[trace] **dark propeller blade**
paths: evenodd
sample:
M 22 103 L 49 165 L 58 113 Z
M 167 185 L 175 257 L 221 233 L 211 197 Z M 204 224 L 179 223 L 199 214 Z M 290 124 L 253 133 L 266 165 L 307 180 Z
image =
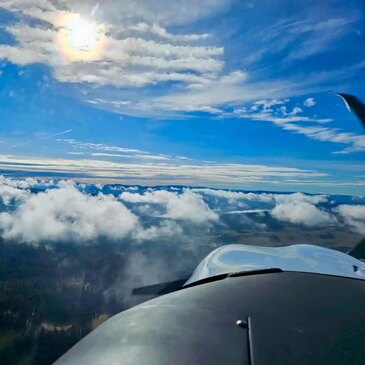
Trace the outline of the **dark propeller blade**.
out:
M 164 295 L 178 290 L 182 288 L 186 281 L 189 279 L 190 275 L 186 277 L 175 281 L 174 281 L 162 283 L 141 287 L 135 288 L 132 290 L 132 294 L 135 295 Z
M 354 248 L 350 250 L 347 254 L 358 259 L 365 260 L 365 238 L 357 244 Z
M 361 102 L 358 98 L 352 95 L 341 93 L 337 93 L 336 95 L 340 97 L 345 103 L 348 109 L 356 115 L 358 119 L 362 122 L 362 123 L 365 128 L 365 104 Z

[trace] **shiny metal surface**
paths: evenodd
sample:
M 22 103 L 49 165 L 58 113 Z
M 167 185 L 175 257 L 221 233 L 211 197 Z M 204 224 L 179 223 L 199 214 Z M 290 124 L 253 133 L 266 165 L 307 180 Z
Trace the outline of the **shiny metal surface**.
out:
M 322 274 L 356 278 L 365 280 L 365 263 L 354 258 L 346 254 L 334 250 L 312 245 L 296 245 L 284 247 L 261 247 L 235 244 L 220 247 L 208 255 L 198 266 L 190 278 L 184 285 L 187 285 L 206 278 L 221 274 L 236 272 L 257 270 L 273 268 L 279 268 L 285 271 L 291 271 Z
M 254 275 L 229 277 L 184 289 L 153 299 L 117 315 L 108 320 L 83 339 L 58 360 L 54 365 L 251 365 L 280 365 L 284 364 L 307 365 L 330 365 L 339 364 L 365 365 L 365 339 L 365 281 L 335 276 L 292 272 L 277 272 Z

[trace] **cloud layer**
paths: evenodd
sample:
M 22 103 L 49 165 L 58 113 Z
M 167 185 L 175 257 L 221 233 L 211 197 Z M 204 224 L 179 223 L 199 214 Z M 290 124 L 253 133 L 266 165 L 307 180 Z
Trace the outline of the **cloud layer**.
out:
M 138 218 L 113 197 L 100 194 L 96 196 L 92 196 L 81 193 L 70 183 L 62 183 L 59 188 L 50 190 L 29 196 L 11 213 L 6 212 L 0 214 L 0 225 L 3 229 L 4 238 L 31 242 L 68 240 L 73 241 L 81 241 L 94 240 L 99 238 L 122 239 L 132 232 L 138 224 Z
M 193 242 L 197 239 L 206 239 L 210 235 L 219 237 L 225 231 L 239 232 L 243 229 L 249 231 L 271 231 L 275 225 L 269 228 L 271 220 L 287 225 L 296 226 L 299 231 L 304 227 L 318 228 L 345 227 L 363 235 L 365 226 L 364 215 L 365 203 L 341 204 L 336 204 L 330 196 L 322 195 L 262 193 L 195 188 L 180 188 L 170 187 L 161 189 L 123 186 L 119 185 L 104 185 L 76 184 L 71 181 L 43 181 L 32 179 L 18 180 L 1 177 L 0 182 L 0 201 L 2 208 L 0 214 L 0 230 L 3 238 L 16 241 L 33 243 L 48 242 L 94 242 L 100 240 L 109 240 L 117 242 L 143 242 L 164 239 L 182 242 Z
M 188 185 L 229 184 L 233 185 L 265 181 L 275 184 L 279 182 L 289 182 L 293 179 L 301 179 L 305 181 L 310 179 L 326 177 L 326 174 L 312 170 L 301 169 L 292 167 L 251 164 L 227 163 L 222 163 L 194 160 L 190 160 L 183 157 L 175 157 L 163 155 L 153 155 L 132 150 L 127 153 L 124 148 L 103 146 L 105 148 L 121 152 L 103 152 L 96 157 L 92 147 L 77 159 L 49 159 L 0 155 L 0 165 L 4 170 L 25 171 L 32 172 L 36 174 L 45 173 L 53 173 L 59 176 L 70 174 L 74 174 L 78 177 L 88 177 L 104 179 L 120 179 L 134 183 L 149 184 L 171 184 Z M 106 157 L 114 157 L 113 161 L 108 161 Z M 126 160 L 131 162 L 124 162 Z
M 168 6 L 164 9 L 147 1 L 132 2 L 128 1 L 119 2 L 111 1 L 101 3 L 94 11 L 82 2 L 65 1 L 61 3 L 55 1 L 45 2 L 30 2 L 26 4 L 22 1 L 3 1 L 0 6 L 32 20 L 28 23 L 20 22 L 6 27 L 6 31 L 16 39 L 17 45 L 0 45 L 1 57 L 15 64 L 22 65 L 41 63 L 48 65 L 58 81 L 69 83 L 89 83 L 101 86 L 141 86 L 163 82 L 194 83 L 216 74 L 222 69 L 223 63 L 220 58 L 223 53 L 223 48 L 198 43 L 208 38 L 210 34 L 173 34 L 157 22 L 159 18 L 161 23 L 169 18 L 169 23 L 183 22 L 183 18 L 177 14 L 185 14 L 190 23 L 192 17 L 201 18 L 212 13 L 228 3 L 205 0 L 204 11 L 197 11 L 192 3 L 187 2 L 176 12 L 172 11 L 175 7 Z M 100 53 L 89 58 L 86 52 L 75 58 L 64 54 L 64 48 L 57 39 L 65 27 L 61 19 L 82 14 L 86 18 L 98 25 L 105 44 Z M 148 23 L 139 21 L 142 17 L 147 16 Z M 151 16 L 154 20 L 151 24 Z

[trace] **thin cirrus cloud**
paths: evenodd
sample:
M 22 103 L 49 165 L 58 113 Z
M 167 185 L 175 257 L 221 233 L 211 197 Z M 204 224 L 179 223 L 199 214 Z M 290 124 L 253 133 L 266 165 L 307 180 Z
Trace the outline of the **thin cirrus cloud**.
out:
M 42 63 L 50 67 L 55 78 L 62 83 L 77 84 L 82 83 L 85 89 L 92 84 L 87 97 L 79 96 L 96 106 L 131 115 L 150 115 L 169 116 L 179 113 L 202 111 L 215 114 L 228 104 L 240 103 L 270 96 L 286 97 L 317 90 L 319 84 L 333 80 L 335 74 L 320 72 L 312 76 L 266 78 L 258 77 L 253 67 L 249 72 L 229 67 L 230 60 L 225 57 L 225 47 L 207 32 L 197 33 L 177 33 L 170 31 L 165 27 L 187 26 L 230 8 L 233 1 L 203 0 L 199 7 L 192 1 L 178 1 L 163 8 L 165 1 L 154 4 L 148 1 L 106 1 L 92 7 L 84 1 L 64 1 L 61 8 L 57 2 L 50 1 L 46 4 L 28 1 L 8 0 L 2 2 L 1 7 L 26 17 L 33 22 L 20 22 L 6 26 L 5 30 L 18 42 L 14 45 L 4 44 L 0 46 L 1 57 L 19 65 Z M 256 61 L 268 54 L 280 54 L 285 47 L 297 45 L 288 57 L 302 59 L 309 56 L 297 52 L 316 54 L 324 52 L 334 45 L 337 38 L 349 32 L 349 26 L 357 20 L 355 16 L 341 17 L 334 16 L 328 19 L 310 19 L 308 14 L 308 19 L 283 19 L 272 25 L 266 25 L 258 31 L 255 27 L 243 29 L 246 40 L 254 39 L 255 50 L 250 49 L 252 42 L 248 41 L 241 45 L 243 53 L 240 57 L 245 60 L 254 59 L 256 53 Z M 81 62 L 74 62 L 62 57 L 62 52 L 55 43 L 59 29 L 58 20 L 60 16 L 77 13 L 91 15 L 91 19 L 103 27 L 107 45 L 98 59 Z M 135 87 L 151 87 L 150 91 L 141 100 L 141 94 L 132 92 Z M 106 87 L 113 87 L 114 99 L 102 99 Z M 163 83 L 165 89 L 160 96 L 161 87 L 156 94 L 153 87 Z M 346 76 L 349 72 L 349 64 L 344 70 Z M 119 87 L 132 89 L 127 93 Z
M 224 114 L 222 117 L 235 117 L 257 121 L 270 122 L 282 129 L 291 133 L 300 134 L 317 141 L 328 142 L 336 144 L 341 144 L 346 147 L 334 152 L 336 154 L 347 154 L 355 152 L 361 152 L 365 151 L 365 136 L 363 135 L 342 131 L 337 128 L 323 126 L 323 124 L 331 123 L 334 119 L 324 118 L 310 117 L 303 115 L 303 110 L 297 106 L 288 112 L 286 105 L 290 99 L 273 99 L 271 100 L 265 100 L 253 103 L 251 107 L 237 108 L 233 109 L 233 112 Z M 304 101 L 304 105 L 307 107 L 315 106 L 315 102 L 314 98 L 309 98 Z
M 50 159 L 33 157 L 11 156 L 1 155 L 0 160 L 0 166 L 3 170 L 14 171 L 23 170 L 34 174 L 51 173 L 62 175 L 74 174 L 74 176 L 107 180 L 118 179 L 126 182 L 147 184 L 158 183 L 170 183 L 190 185 L 219 183 L 226 184 L 236 184 L 255 183 L 266 181 L 274 183 L 278 181 L 285 182 L 286 179 L 299 179 L 322 178 L 328 176 L 324 173 L 315 171 L 289 167 L 247 164 L 204 163 L 197 161 L 181 161 L 177 163 L 155 162 L 151 163 L 138 161 L 125 163 L 112 161 L 91 159 Z
M 128 159 L 141 160 L 172 161 L 189 160 L 189 158 L 182 156 L 173 156 L 162 154 L 153 154 L 149 152 L 138 149 L 121 147 L 117 146 L 112 146 L 104 144 L 98 143 L 88 143 L 82 142 L 72 139 L 58 139 L 55 141 L 62 143 L 66 143 L 76 150 L 74 151 L 68 151 L 68 154 L 74 155 L 81 154 L 87 154 L 93 157 L 104 157 Z
M 199 7 L 191 1 L 180 1 L 163 9 L 163 3 L 155 4 L 143 0 L 136 2 L 111 0 L 91 6 L 85 1 L 64 1 L 61 6 L 55 0 L 47 3 L 15 0 L 5 0 L 0 6 L 18 15 L 18 20 L 3 28 L 16 40 L 15 44 L 0 44 L 0 53 L 2 58 L 20 66 L 41 63 L 50 67 L 56 80 L 67 85 L 82 85 L 84 89 L 80 96 L 85 102 L 97 107 L 124 114 L 165 118 L 185 116 L 189 113 L 204 112 L 209 115 L 223 117 L 227 115 L 226 107 L 235 106 L 234 112 L 229 114 L 231 118 L 248 118 L 254 121 L 269 121 L 288 132 L 304 135 L 316 141 L 345 144 L 345 148 L 341 149 L 336 153 L 347 154 L 365 150 L 365 141 L 363 136 L 340 131 L 330 127 L 299 125 L 300 122 L 325 123 L 329 118 L 315 118 L 298 115 L 304 111 L 298 106 L 290 112 L 283 112 L 278 116 L 261 109 L 256 113 L 242 113 L 239 105 L 264 99 L 269 95 L 275 100 L 313 92 L 323 91 L 323 87 L 333 86 L 333 79 L 340 83 L 352 77 L 363 68 L 363 62 L 342 65 L 334 70 L 317 70 L 292 76 L 264 77 L 251 66 L 250 71 L 229 67 L 231 60 L 226 57 L 227 43 L 207 32 L 176 32 L 168 30 L 182 25 L 186 27 L 230 8 L 232 1 L 203 0 Z M 258 30 L 256 26 L 245 28 L 241 31 L 247 41 L 243 43 L 240 56 L 247 65 L 254 65 L 269 56 L 287 54 L 282 61 L 282 67 L 289 68 L 290 62 L 303 60 L 333 50 L 338 40 L 352 33 L 353 26 L 359 19 L 355 12 L 348 12 L 345 17 L 334 14 L 325 18 L 312 18 L 304 9 L 303 19 L 283 18 L 272 24 L 266 24 Z M 98 56 L 78 62 L 63 56 L 61 47 L 55 41 L 62 26 L 58 23 L 61 16 L 84 14 L 101 27 L 105 45 Z M 317 103 L 312 96 L 302 102 L 306 108 L 312 107 Z M 145 159 L 163 160 L 163 156 L 145 157 Z M 141 96 L 140 87 L 147 91 Z

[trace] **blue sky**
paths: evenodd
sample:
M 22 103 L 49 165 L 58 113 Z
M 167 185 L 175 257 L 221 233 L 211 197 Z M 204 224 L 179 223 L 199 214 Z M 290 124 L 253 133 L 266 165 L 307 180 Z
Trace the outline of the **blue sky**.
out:
M 24 176 L 54 176 L 145 185 L 177 184 L 260 190 L 320 192 L 365 195 L 365 137 L 363 128 L 334 93 L 339 92 L 354 93 L 365 101 L 365 5 L 362 0 L 340 1 L 270 1 L 201 0 L 198 7 L 194 0 L 166 1 L 67 1 L 0 0 L 0 173 Z

